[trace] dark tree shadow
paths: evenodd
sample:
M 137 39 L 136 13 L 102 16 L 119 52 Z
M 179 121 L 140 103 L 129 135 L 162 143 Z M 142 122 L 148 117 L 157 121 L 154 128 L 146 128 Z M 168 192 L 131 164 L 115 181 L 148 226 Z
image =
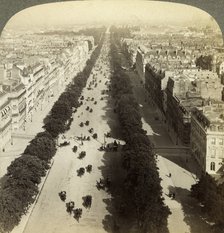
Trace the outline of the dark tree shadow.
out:
M 104 228 L 107 232 L 114 233 L 128 233 L 135 232 L 131 229 L 134 229 L 134 223 L 132 214 L 134 211 L 126 211 L 130 214 L 123 214 L 121 210 L 122 203 L 122 199 L 121 195 L 123 191 L 123 185 L 126 174 L 126 171 L 122 168 L 121 153 L 122 147 L 119 147 L 118 151 L 116 152 L 109 151 L 104 153 L 102 159 L 103 165 L 97 169 L 101 170 L 103 180 L 110 179 L 110 185 L 103 190 L 99 190 L 110 194 L 111 198 L 107 198 L 103 200 L 105 202 L 108 213 L 104 218 L 102 222 Z M 102 119 L 106 120 L 109 126 L 112 140 L 122 140 L 121 130 L 117 114 L 114 111 L 114 101 L 111 96 L 111 91 L 106 96 L 107 103 L 104 108 L 105 114 Z
M 201 207 L 196 199 L 192 197 L 189 190 L 181 188 L 182 187 L 176 187 L 170 186 L 168 191 L 172 193 L 175 192 L 175 201 L 179 202 L 181 204 L 184 214 L 184 220 L 189 227 L 190 227 L 190 232 L 193 233 L 211 233 L 212 231 L 211 224 L 210 226 L 208 222 L 206 222 L 206 216 Z

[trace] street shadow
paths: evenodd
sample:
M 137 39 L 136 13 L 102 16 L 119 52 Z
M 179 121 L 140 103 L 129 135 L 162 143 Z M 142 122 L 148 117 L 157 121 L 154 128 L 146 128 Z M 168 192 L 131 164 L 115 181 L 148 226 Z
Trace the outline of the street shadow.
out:
M 156 107 L 146 101 L 146 91 L 140 80 L 140 79 L 137 74 L 133 71 L 129 73 L 130 79 L 132 83 L 133 87 L 133 92 L 140 107 L 140 113 L 146 124 L 150 125 L 151 131 L 151 132 L 147 134 L 151 142 L 152 142 L 157 146 L 175 146 L 165 127 L 164 123 L 160 118 Z
M 122 140 L 120 124 L 119 126 L 119 120 L 117 115 L 114 111 L 114 103 L 113 99 L 108 97 L 106 101 L 106 106 L 102 109 L 105 111 L 105 115 L 101 117 L 103 118 L 102 119 L 107 121 L 107 123 L 109 126 L 111 134 L 111 137 L 115 139 Z
M 124 180 L 126 176 L 126 171 L 122 167 L 122 160 L 121 156 L 122 146 L 120 146 L 117 151 L 105 151 L 103 155 L 102 160 L 103 165 L 97 168 L 101 171 L 103 181 L 109 179 L 110 183 L 108 187 L 103 190 L 98 190 L 101 192 L 107 192 L 110 196 L 110 198 L 106 198 L 103 200 L 106 206 L 107 213 L 102 221 L 103 226 L 106 231 L 112 233 L 131 233 L 133 226 L 131 217 L 126 213 L 132 213 L 135 211 L 130 211 L 128 210 L 123 213 L 121 208 L 122 204 L 122 194 L 124 190 Z M 111 96 L 111 92 L 108 92 L 105 99 L 107 104 L 103 108 L 105 114 L 101 117 L 108 122 L 107 123 L 110 129 L 111 137 L 114 140 L 122 140 L 121 128 L 120 128 L 118 116 L 114 111 L 114 101 Z
M 175 193 L 175 197 L 174 201 L 176 201 L 181 204 L 183 212 L 184 212 L 184 219 L 183 219 L 190 228 L 190 233 L 211 233 L 212 231 L 211 227 L 207 221 L 206 223 L 206 217 L 201 207 L 196 199 L 192 197 L 189 190 L 181 188 L 182 187 L 176 187 L 170 186 L 169 188 L 169 192 L 171 193 Z
M 105 231 L 112 233 L 129 233 L 133 232 L 134 226 L 134 222 L 132 214 L 135 210 L 126 209 L 123 212 L 122 205 L 123 201 L 122 196 L 124 180 L 126 176 L 126 171 L 122 168 L 121 163 L 121 155 L 120 151 L 116 152 L 105 152 L 102 159 L 103 165 L 97 168 L 101 171 L 103 180 L 109 179 L 111 183 L 110 183 L 109 187 L 104 190 L 99 190 L 106 192 L 110 194 L 111 198 L 106 198 L 103 200 L 106 205 L 106 209 L 108 213 L 104 218 L 102 222 Z
M 0 178 L 0 192 L 4 186 L 4 185 L 7 180 L 7 175 L 6 174 Z
M 180 155 L 176 155 L 159 153 L 160 156 L 174 163 L 185 170 L 185 171 L 182 172 L 190 172 L 196 179 L 196 177 L 198 178 L 200 177 L 202 173 L 201 169 L 199 165 L 195 159 L 195 158 L 191 156 L 180 152 Z

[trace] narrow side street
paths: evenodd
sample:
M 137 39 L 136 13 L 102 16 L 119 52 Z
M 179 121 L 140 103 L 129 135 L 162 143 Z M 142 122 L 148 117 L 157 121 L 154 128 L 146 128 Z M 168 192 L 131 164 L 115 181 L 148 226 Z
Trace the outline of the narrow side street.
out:
M 133 88 L 135 96 L 141 108 L 143 127 L 147 132 L 149 139 L 152 141 L 156 148 L 163 148 L 157 150 L 157 165 L 159 169 L 159 173 L 162 180 L 161 184 L 163 188 L 163 196 L 165 200 L 165 204 L 169 207 L 172 213 L 168 218 L 168 228 L 171 233 L 198 233 L 207 232 L 208 228 L 197 213 L 192 212 L 193 208 L 196 204 L 194 199 L 190 197 L 190 189 L 192 184 L 195 184 L 196 180 L 198 166 L 194 159 L 190 156 L 189 150 L 184 149 L 175 145 L 172 141 L 163 122 L 159 120 L 155 120 L 158 110 L 147 102 L 145 100 L 145 92 L 144 88 L 140 82 L 140 80 L 134 72 L 129 72 L 130 78 L 133 84 Z M 168 197 L 170 193 L 175 193 L 175 198 Z M 169 177 L 169 173 L 171 173 L 171 177 Z M 192 219 L 199 219 L 196 221 Z

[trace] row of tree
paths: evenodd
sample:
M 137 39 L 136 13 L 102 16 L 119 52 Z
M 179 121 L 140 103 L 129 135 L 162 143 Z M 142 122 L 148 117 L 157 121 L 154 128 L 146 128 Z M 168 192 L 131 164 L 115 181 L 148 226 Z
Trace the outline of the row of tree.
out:
M 104 36 L 101 35 L 101 40 L 97 48 L 94 50 L 83 71 L 78 74 L 73 80 L 72 84 L 69 85 L 66 90 L 59 98 L 52 108 L 50 113 L 44 121 L 45 123 L 44 127 L 45 131 L 37 134 L 34 139 L 30 142 L 21 156 L 13 161 L 7 170 L 7 174 L 3 177 L 0 189 L 0 232 L 10 232 L 20 221 L 22 215 L 26 213 L 29 207 L 34 201 L 38 192 L 38 185 L 41 181 L 41 178 L 45 176 L 52 158 L 56 152 L 56 145 L 55 141 L 59 134 L 65 132 L 68 128 L 69 123 L 71 123 L 72 108 L 80 106 L 78 100 L 94 65 L 100 53 L 103 42 Z
M 208 70 L 212 71 L 213 59 L 211 55 L 204 55 L 206 56 L 201 55 L 201 56 L 197 58 L 195 63 L 197 64 L 195 65 L 203 70 Z
M 146 131 L 142 129 L 141 115 L 140 114 L 139 106 L 134 97 L 129 77 L 122 68 L 120 64 L 122 54 L 118 52 L 120 47 L 119 40 L 111 29 L 111 65 L 112 75 L 111 79 L 112 89 L 112 94 L 115 100 L 115 108 L 118 115 L 124 139 L 126 143 L 122 152 L 122 165 L 126 172 L 125 180 L 123 185 L 123 189 L 121 194 L 123 207 L 125 214 L 132 213 L 137 223 L 138 228 L 138 232 L 147 233 L 145 232 L 156 233 L 162 232 L 164 233 L 168 232 L 167 225 L 167 219 L 170 212 L 167 206 L 164 204 L 162 196 L 162 188 L 160 184 L 161 179 L 159 177 L 158 169 L 156 165 L 155 156 L 152 150 L 152 146 L 146 134 Z
M 201 204 L 202 211 L 207 214 L 207 217 L 208 221 L 215 223 L 211 229 L 211 233 L 223 233 L 224 231 L 224 183 L 220 184 L 217 183 L 215 179 L 206 173 L 207 174 L 203 174 L 199 181 L 191 187 L 191 192 L 192 196 L 196 198 Z
M 7 232 L 12 230 L 19 222 L 23 214 L 27 214 L 26 213 L 30 205 L 33 203 L 38 192 L 38 185 L 41 181 L 41 177 L 44 177 L 49 167 L 49 163 L 51 159 L 54 155 L 56 151 L 56 147 L 54 138 L 47 132 L 41 132 L 34 138 L 26 148 L 23 154 L 19 157 L 13 161 L 7 169 L 6 175 L 2 178 L 2 182 L 0 190 L 0 232 Z
M 79 98 L 83 89 L 86 85 L 87 80 L 95 63 L 95 62 L 98 57 L 99 56 L 103 41 L 104 37 L 101 37 L 101 41 L 97 48 L 95 49 L 91 55 L 90 59 L 86 62 L 86 65 L 83 71 L 78 73 L 74 80 L 73 81 L 67 88 L 65 92 L 60 96 L 58 100 L 54 105 L 49 115 L 45 118 L 44 123 L 45 123 L 44 128 L 55 138 L 61 133 L 68 129 L 69 123 L 71 119 L 72 113 L 72 109 L 76 108 L 80 106 Z

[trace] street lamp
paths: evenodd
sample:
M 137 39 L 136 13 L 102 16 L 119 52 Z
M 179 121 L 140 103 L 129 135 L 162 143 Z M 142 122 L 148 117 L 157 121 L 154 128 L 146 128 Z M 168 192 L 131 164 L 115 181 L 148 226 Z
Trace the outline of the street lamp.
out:
M 104 132 L 104 147 L 106 147 L 106 137 L 105 139 L 106 135 Z
M 81 145 L 83 145 L 83 134 L 81 134 Z
M 25 127 L 26 121 L 25 119 L 23 126 L 24 131 L 25 131 Z

